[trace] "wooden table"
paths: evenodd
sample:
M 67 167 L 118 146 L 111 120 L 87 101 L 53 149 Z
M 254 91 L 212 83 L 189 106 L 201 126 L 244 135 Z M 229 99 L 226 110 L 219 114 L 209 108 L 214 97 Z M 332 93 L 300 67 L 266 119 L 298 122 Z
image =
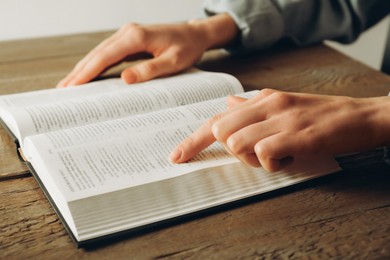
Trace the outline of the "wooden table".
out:
M 203 259 L 208 258 L 224 259 L 235 258 L 299 258 L 303 256 L 326 258 L 373 258 L 390 257 L 390 168 L 383 165 L 373 165 L 338 174 L 320 181 L 289 190 L 275 196 L 256 198 L 233 207 L 155 230 L 141 233 L 87 249 L 76 249 L 37 184 L 24 165 L 18 161 L 13 145 L 4 130 L 0 128 L 0 175 L 13 177 L 0 181 L 0 207 L 1 211 L 0 259 L 25 259 L 29 258 L 50 259 L 59 257 L 104 259 L 187 258 Z M 334 51 L 322 45 L 299 49 L 281 48 L 271 51 L 237 57 L 232 57 L 218 53 L 208 53 L 199 65 L 202 69 L 228 72 L 238 77 L 247 90 L 267 87 L 290 91 L 346 95 L 361 97 L 387 95 L 390 90 L 390 78 Z M 0 94 L 4 94 L 53 87 L 84 54 L 110 33 L 96 33 L 70 36 L 0 43 Z M 122 68 L 116 68 L 112 73 L 116 73 Z

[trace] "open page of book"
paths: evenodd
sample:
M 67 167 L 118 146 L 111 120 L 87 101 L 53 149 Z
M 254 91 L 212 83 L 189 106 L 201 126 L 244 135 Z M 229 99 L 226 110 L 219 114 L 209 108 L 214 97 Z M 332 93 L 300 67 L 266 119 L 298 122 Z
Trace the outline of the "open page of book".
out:
M 339 170 L 337 163 L 330 158 L 299 158 L 296 164 L 282 172 L 270 174 L 263 170 L 247 167 L 224 151 L 217 142 L 187 163 L 178 165 L 171 164 L 167 157 L 174 146 L 210 117 L 226 109 L 226 97 L 194 104 L 77 127 L 26 137 L 25 153 L 59 208 L 75 236 L 80 241 L 86 240 L 186 214 L 298 183 Z M 253 97 L 258 91 L 238 95 L 246 98 Z
M 275 189 L 284 187 L 339 170 L 335 161 L 330 158 L 302 158 L 292 167 L 279 173 L 270 174 L 261 169 L 247 168 L 223 150 L 219 144 L 215 143 L 188 163 L 177 165 L 171 164 L 167 157 L 175 145 L 192 132 L 209 117 L 226 109 L 226 98 L 223 98 L 164 110 L 36 135 L 26 138 L 25 154 L 27 156 L 75 235 L 80 241 L 144 225 L 207 208 Z M 251 92 L 238 95 L 249 98 L 258 92 Z
M 226 97 L 190 105 L 134 116 L 67 129 L 26 137 L 24 153 L 39 175 L 44 183 L 47 178 L 48 188 L 55 190 L 60 190 L 67 201 L 74 200 L 174 177 L 200 169 L 236 162 L 238 160 L 231 156 L 216 142 L 193 159 L 191 163 L 181 164 L 173 164 L 168 160 L 169 154 L 178 143 L 194 131 L 211 116 L 226 110 Z M 250 97 L 255 95 L 257 91 L 240 94 L 244 97 Z
M 0 97 L 0 116 L 23 146 L 22 140 L 27 136 L 97 122 L 173 107 L 194 103 L 243 92 L 243 88 L 237 79 L 227 74 L 201 71 L 193 71 L 176 76 L 158 79 L 138 84 L 126 85 L 119 79 L 112 79 L 91 83 L 81 87 L 71 87 L 63 89 L 52 89 L 19 94 L 7 95 Z

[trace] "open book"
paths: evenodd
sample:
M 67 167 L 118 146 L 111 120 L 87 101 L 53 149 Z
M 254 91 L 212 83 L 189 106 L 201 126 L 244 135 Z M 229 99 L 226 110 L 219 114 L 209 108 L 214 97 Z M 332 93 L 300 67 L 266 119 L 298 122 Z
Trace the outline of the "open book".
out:
M 5 126 L 17 141 L 22 155 L 73 239 L 79 245 L 127 231 L 259 194 L 289 186 L 339 170 L 338 166 L 332 159 L 316 158 L 301 158 L 284 172 L 270 174 L 261 169 L 247 167 L 224 151 L 220 144 L 215 143 L 187 163 L 175 165 L 168 161 L 169 153 L 176 145 L 210 117 L 226 110 L 226 95 L 238 95 L 249 98 L 258 92 L 245 92 L 237 79 L 227 74 L 195 71 L 184 74 L 128 86 L 119 79 L 111 79 L 87 84 L 81 87 L 71 87 L 0 96 L 0 116 Z

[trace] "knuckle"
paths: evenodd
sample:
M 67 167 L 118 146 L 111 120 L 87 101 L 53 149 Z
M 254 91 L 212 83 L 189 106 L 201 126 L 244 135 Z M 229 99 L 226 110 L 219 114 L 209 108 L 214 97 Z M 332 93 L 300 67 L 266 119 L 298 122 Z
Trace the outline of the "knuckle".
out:
M 135 27 L 138 27 L 139 25 L 135 23 L 129 22 L 131 23 L 127 23 L 123 25 L 122 26 L 119 30 L 122 31 L 126 31 L 130 30 Z
M 264 143 L 259 143 L 254 146 L 255 153 L 260 163 L 263 168 L 270 172 L 274 172 L 273 166 L 271 158 L 272 158 L 270 146 Z
M 127 32 L 133 30 L 131 29 L 137 25 L 133 23 L 128 23 L 123 25 L 122 25 L 117 32 L 118 35 L 125 35 Z
M 183 150 L 191 150 L 194 144 L 194 140 L 192 136 L 188 136 L 188 137 L 184 139 L 180 145 Z
M 291 107 L 289 106 L 293 105 L 293 98 L 290 94 L 282 92 L 274 92 L 274 93 L 270 95 L 270 97 L 272 101 L 278 107 L 282 109 L 284 108 Z
M 270 148 L 266 143 L 262 142 L 259 142 L 254 146 L 254 150 L 256 155 L 260 162 L 261 161 L 265 161 L 269 156 L 270 158 Z
M 228 138 L 227 143 L 227 145 L 232 153 L 237 154 L 238 154 L 242 153 L 244 149 L 243 148 L 243 142 L 241 137 L 236 135 L 232 135 Z
M 146 31 L 144 27 L 134 23 L 129 23 L 122 28 L 124 29 L 121 29 L 123 33 L 127 39 L 133 41 L 142 42 L 145 40 L 146 36 Z
M 223 130 L 219 123 L 215 123 L 213 124 L 211 129 L 214 136 L 218 141 L 224 141 L 223 138 Z
M 275 159 L 276 157 L 274 153 L 274 149 L 272 149 L 272 146 L 268 143 L 261 143 L 261 142 L 255 145 L 255 153 L 260 163 L 263 168 L 270 172 L 275 172 L 279 170 L 280 170 L 279 159 Z
M 263 98 L 268 96 L 275 92 L 275 90 L 267 88 L 260 90 L 259 94 L 258 95 Z
M 217 114 L 210 118 L 207 122 L 207 124 L 210 128 L 215 138 L 220 141 L 221 139 L 221 128 L 219 123 L 218 125 L 218 121 L 222 118 L 222 114 Z
M 100 68 L 105 67 L 106 57 L 105 59 L 106 53 L 103 51 L 99 51 L 95 56 L 93 60 L 93 65 L 96 67 Z
M 145 77 L 149 78 L 150 77 L 156 73 L 157 70 L 158 72 L 158 68 L 156 64 L 152 62 L 147 62 L 143 64 L 142 69 L 142 73 Z
M 212 127 L 213 125 L 219 121 L 223 117 L 222 114 L 217 114 L 213 116 L 209 119 L 208 118 L 207 124 Z
M 178 68 L 176 69 L 183 67 L 185 62 L 184 61 L 185 53 L 181 53 L 183 52 L 179 50 L 176 50 L 172 52 L 170 59 L 170 63 L 173 68 Z

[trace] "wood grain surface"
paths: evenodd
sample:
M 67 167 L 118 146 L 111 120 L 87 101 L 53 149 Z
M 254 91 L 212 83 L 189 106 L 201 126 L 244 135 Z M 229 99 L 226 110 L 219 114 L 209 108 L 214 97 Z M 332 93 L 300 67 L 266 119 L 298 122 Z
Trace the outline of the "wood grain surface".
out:
M 340 173 L 324 179 L 274 194 L 259 197 L 207 214 L 131 235 L 83 249 L 76 249 L 32 176 L 0 180 L 0 211 L 2 216 L 0 224 L 0 259 L 9 259 L 121 259 L 182 258 L 199 259 L 274 259 L 297 258 L 374 259 L 390 257 L 390 169 L 385 165 Z M 361 97 L 386 95 L 390 90 L 390 78 L 340 54 L 322 45 L 299 49 L 283 48 L 247 55 L 231 56 L 219 51 L 208 52 L 199 64 L 200 69 L 228 72 L 236 76 L 247 89 L 275 88 L 280 90 Z M 107 36 L 110 32 L 0 43 L 0 94 L 13 93 L 30 90 L 53 87 L 74 65 L 86 52 Z M 14 145 L 4 130 L 0 127 L 0 176 L 13 176 L 26 173 L 27 169 L 17 158 Z M 107 75 L 117 75 L 123 66 L 108 71 Z

